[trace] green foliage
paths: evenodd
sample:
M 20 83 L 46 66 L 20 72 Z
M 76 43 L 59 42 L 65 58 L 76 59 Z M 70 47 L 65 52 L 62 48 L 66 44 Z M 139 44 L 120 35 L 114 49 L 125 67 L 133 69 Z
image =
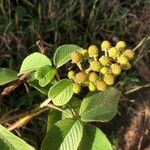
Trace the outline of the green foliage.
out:
M 62 119 L 62 112 L 61 112 L 57 110 L 50 110 L 48 116 L 47 127 L 47 131 L 48 133 L 49 129 L 51 129 L 52 126 L 58 121 Z
M 71 119 L 66 119 L 58 122 L 52 127 L 50 129 L 47 133 L 43 141 L 42 145 L 41 150 L 48 150 L 50 149 L 55 150 L 77 150 L 78 147 L 82 137 L 83 131 L 83 127 L 81 123 L 79 121 Z
M 112 150 L 111 144 L 110 143 L 108 139 L 104 133 L 99 129 L 98 128 L 91 125 L 84 125 L 83 132 L 84 130 L 82 140 L 79 147 L 79 150 Z
M 80 111 L 81 119 L 82 120 L 86 122 L 94 121 L 98 121 L 105 122 L 111 120 L 115 115 L 117 111 L 118 103 L 118 102 L 120 98 L 120 92 L 116 89 L 112 87 L 109 88 L 103 92 L 94 92 L 89 94 L 83 101 L 81 105 Z
M 50 83 L 53 78 L 54 78 L 56 71 L 56 69 L 54 67 L 46 65 L 47 66 L 44 66 L 38 69 L 37 70 L 35 73 L 35 77 L 38 81 L 39 79 L 39 84 L 41 87 L 45 87 L 48 83 Z
M 18 73 L 17 72 L 7 68 L 0 68 L 0 86 L 6 84 L 10 82 L 18 79 L 17 75 Z
M 0 149 L 3 150 L 35 150 L 35 149 L 24 141 L 13 134 L 6 129 L 4 127 L 0 125 Z
M 49 58 L 44 55 L 37 52 L 34 53 L 28 56 L 24 59 L 20 69 L 19 75 L 33 71 L 34 71 L 43 66 L 47 65 L 51 65 L 51 62 Z
M 61 80 L 57 83 L 57 84 L 50 88 L 48 95 L 49 98 L 52 99 L 53 103 L 58 106 L 61 106 L 66 104 L 71 98 L 73 94 L 72 85 L 72 81 L 65 79 Z
M 59 47 L 58 48 L 55 53 L 54 55 L 54 59 L 53 60 L 56 67 L 59 68 L 60 67 L 68 61 L 70 60 L 71 53 L 74 51 L 80 51 L 84 49 L 80 47 L 81 46 L 70 44 L 66 44 L 64 45 L 63 45 Z

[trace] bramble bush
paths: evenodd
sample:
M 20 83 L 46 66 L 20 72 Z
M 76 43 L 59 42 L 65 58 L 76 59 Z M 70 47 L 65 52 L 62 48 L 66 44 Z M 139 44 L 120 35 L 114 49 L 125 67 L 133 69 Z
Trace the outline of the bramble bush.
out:
M 93 122 L 108 122 L 116 115 L 118 104 L 121 94 L 119 90 L 114 87 L 116 78 L 120 75 L 122 71 L 125 71 L 131 68 L 131 61 L 134 57 L 134 53 L 132 50 L 128 49 L 126 43 L 122 41 L 117 42 L 114 46 L 108 41 L 103 41 L 100 46 L 92 45 L 87 49 L 84 49 L 77 45 L 71 44 L 66 44 L 57 48 L 54 55 L 53 60 L 51 60 L 46 56 L 40 53 L 36 52 L 26 57 L 23 61 L 19 73 L 6 68 L 0 68 L 0 86 L 16 80 L 20 80 L 22 76 L 25 76 L 28 84 L 47 96 L 47 98 L 26 116 L 7 129 L 11 130 L 9 131 L 0 124 L 0 147 L 4 150 L 32 150 L 34 148 L 21 139 L 10 132 L 12 130 L 23 125 L 33 117 L 36 116 L 42 112 L 49 110 L 47 125 L 47 132 L 44 138 L 41 146 L 41 150 L 90 150 L 112 150 L 111 143 L 103 132 L 95 126 L 90 123 Z M 68 68 L 67 76 L 62 78 L 61 74 L 59 74 L 58 69 L 67 63 L 69 60 L 71 64 Z M 4 92 L 8 93 L 9 88 Z M 83 90 L 85 90 L 87 94 L 84 94 Z M 80 99 L 79 97 L 84 97 Z

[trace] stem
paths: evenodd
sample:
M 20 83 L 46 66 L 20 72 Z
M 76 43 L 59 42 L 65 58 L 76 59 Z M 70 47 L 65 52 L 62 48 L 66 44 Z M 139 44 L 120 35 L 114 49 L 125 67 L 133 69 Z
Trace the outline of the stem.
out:
M 59 82 L 60 79 L 60 77 L 57 70 L 56 73 L 56 77 Z
M 54 109 L 62 112 L 66 114 L 70 117 L 73 117 L 73 114 L 71 114 L 56 106 L 52 104 L 48 104 L 47 106 Z
M 77 65 L 81 71 L 83 70 L 81 64 L 82 63 L 77 63 Z

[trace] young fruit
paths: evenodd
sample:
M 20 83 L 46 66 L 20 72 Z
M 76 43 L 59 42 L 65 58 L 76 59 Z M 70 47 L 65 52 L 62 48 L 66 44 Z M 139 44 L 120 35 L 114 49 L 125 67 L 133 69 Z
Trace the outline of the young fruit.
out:
M 126 64 L 121 66 L 122 69 L 125 70 L 129 70 L 131 68 L 131 64 L 129 62 L 127 63 Z
M 110 68 L 111 68 L 112 73 L 117 76 L 118 75 L 120 75 L 121 71 L 121 69 L 120 64 L 119 66 L 116 62 L 115 64 L 112 64 Z
M 111 47 L 108 51 L 108 53 L 109 57 L 114 58 L 116 58 L 117 57 L 119 53 L 117 49 L 115 47 Z
M 94 71 L 99 72 L 100 71 L 101 65 L 99 61 L 94 61 L 90 62 L 90 69 Z
M 82 57 L 87 58 L 88 56 L 88 50 L 85 49 L 81 51 Z
M 120 42 L 117 42 L 116 46 L 115 46 L 117 50 L 121 51 L 125 49 L 126 45 L 127 44 L 123 41 L 118 41 Z
M 68 77 L 69 79 L 73 79 L 75 75 L 74 70 L 73 72 L 72 70 L 68 72 Z
M 91 91 L 95 91 L 96 89 L 96 87 L 94 83 L 90 82 L 88 87 L 89 87 L 90 92 Z
M 71 59 L 73 63 L 79 63 L 82 59 L 82 57 L 80 53 L 76 51 L 75 51 L 71 53 Z
M 129 60 L 133 59 L 134 57 L 134 51 L 130 50 L 131 49 L 126 49 L 123 53 L 124 56 Z
M 102 80 L 97 80 L 95 83 L 97 89 L 101 91 L 103 91 L 107 89 L 107 87 L 106 83 Z
M 98 51 L 99 51 L 98 49 L 95 45 L 91 45 L 88 49 L 89 58 L 90 57 L 94 57 L 98 56 Z
M 94 72 L 90 73 L 89 77 L 89 81 L 94 82 L 98 79 L 98 75 Z
M 109 65 L 109 61 L 110 62 L 108 57 L 104 56 L 102 56 L 99 60 L 102 65 L 105 66 Z
M 73 93 L 78 94 L 79 94 L 79 93 L 81 90 L 81 88 L 79 84 L 75 83 L 73 83 Z
M 109 67 L 105 67 L 105 66 L 101 68 L 100 71 L 102 74 L 109 74 L 111 71 Z
M 112 75 L 104 75 L 104 79 L 103 77 L 104 82 L 108 85 L 113 85 L 114 83 L 114 76 Z
M 109 41 L 103 41 L 101 45 L 101 50 L 104 51 L 110 49 L 111 45 Z
M 124 65 L 128 63 L 128 60 L 127 59 L 124 55 L 120 55 L 122 56 L 117 57 L 117 62 L 121 64 L 122 65 Z
M 74 80 L 75 82 L 79 84 L 81 84 L 85 82 L 86 80 L 87 74 L 86 76 L 85 72 L 79 72 L 75 75 Z

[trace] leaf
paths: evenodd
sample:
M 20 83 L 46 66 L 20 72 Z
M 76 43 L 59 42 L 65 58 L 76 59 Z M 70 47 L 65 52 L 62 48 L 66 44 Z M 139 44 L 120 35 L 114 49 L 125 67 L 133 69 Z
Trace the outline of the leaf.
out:
M 44 55 L 37 52 L 34 53 L 28 56 L 24 59 L 20 69 L 20 71 L 18 75 L 19 75 L 33 71 L 34 71 L 41 67 L 46 65 L 50 65 L 50 66 L 52 65 L 50 59 Z
M 55 110 L 50 110 L 48 116 L 47 126 L 47 130 L 48 132 L 50 128 L 58 121 L 62 119 L 62 112 Z
M 72 81 L 67 79 L 62 79 L 64 80 L 59 81 L 57 84 L 50 88 L 48 95 L 49 98 L 52 99 L 53 103 L 58 106 L 61 106 L 66 104 L 71 98 L 73 94 L 72 85 Z
M 83 128 L 83 135 L 79 148 L 79 150 L 112 150 L 111 144 L 105 134 L 99 129 L 98 128 L 91 125 L 85 125 Z
M 0 68 L 0 86 L 6 84 L 10 82 L 18 79 L 17 75 L 18 73 L 17 72 L 7 68 Z
M 117 111 L 118 104 L 120 97 L 121 94 L 120 93 L 118 90 L 112 87 L 109 88 L 103 92 L 95 92 L 88 95 L 83 101 L 81 105 L 80 111 L 81 119 L 82 120 L 86 122 L 94 121 L 98 121 L 105 122 L 112 119 L 115 115 Z
M 47 66 L 44 66 L 38 69 L 37 70 L 35 73 L 35 77 L 38 81 L 39 79 L 39 85 L 42 87 L 46 86 L 47 84 L 51 82 L 51 81 L 55 75 L 56 73 L 56 69 L 54 67 L 46 65 Z
M 35 150 L 33 147 L 28 144 L 23 140 L 13 134 L 6 129 L 2 126 L 0 124 L 0 149 L 3 150 Z
M 48 94 L 49 89 L 52 85 L 51 84 L 46 86 L 45 88 L 44 86 L 44 88 L 39 85 L 39 81 L 35 79 L 35 72 L 32 72 L 29 76 L 27 81 L 30 86 L 35 88 L 37 90 L 43 94 L 47 96 Z
M 51 128 L 46 135 L 43 141 L 42 145 L 41 150 L 73 150 L 77 150 L 78 147 L 82 137 L 83 132 L 83 128 L 82 124 L 78 121 L 71 119 L 66 119 L 58 122 L 52 127 Z
M 80 51 L 84 49 L 80 47 L 80 46 L 72 44 L 66 44 L 64 45 L 63 45 L 57 48 L 56 52 L 55 52 L 53 60 L 56 67 L 59 68 L 60 67 L 68 61 L 69 61 L 71 56 L 70 56 L 73 51 Z

